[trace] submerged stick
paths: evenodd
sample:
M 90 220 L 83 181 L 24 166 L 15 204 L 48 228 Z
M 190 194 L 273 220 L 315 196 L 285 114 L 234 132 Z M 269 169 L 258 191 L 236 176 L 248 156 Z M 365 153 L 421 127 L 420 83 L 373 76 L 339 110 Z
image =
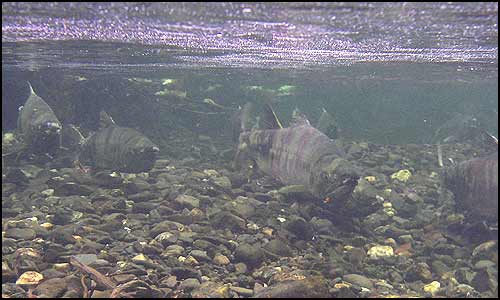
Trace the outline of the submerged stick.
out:
M 72 256 L 70 259 L 70 264 L 76 267 L 82 271 L 83 272 L 89 274 L 92 278 L 93 280 L 109 289 L 115 289 L 117 285 L 115 282 L 95 269 L 80 262 L 76 257 Z

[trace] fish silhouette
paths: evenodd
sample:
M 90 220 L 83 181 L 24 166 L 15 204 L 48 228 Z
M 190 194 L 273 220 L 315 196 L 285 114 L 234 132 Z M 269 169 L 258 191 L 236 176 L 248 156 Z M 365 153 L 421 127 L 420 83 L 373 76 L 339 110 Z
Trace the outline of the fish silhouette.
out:
M 84 141 L 79 155 L 79 159 L 82 163 L 91 165 L 96 169 L 104 169 L 130 173 L 147 172 L 152 168 L 157 158 L 159 151 L 159 147 L 155 144 L 146 136 L 134 129 L 125 127 L 118 126 L 106 112 L 101 111 L 100 116 L 100 126 L 99 130 L 90 136 Z
M 40 97 L 35 93 L 29 81 L 30 94 L 26 102 L 20 109 L 17 125 L 19 131 L 22 137 L 26 150 L 29 152 L 37 154 L 42 154 L 47 153 L 53 156 L 61 146 L 61 133 L 62 125 L 49 105 Z
M 243 160 L 249 159 L 255 163 L 258 169 L 287 185 L 302 185 L 315 197 L 335 203 L 343 203 L 352 192 L 360 176 L 358 170 L 348 161 L 344 159 L 345 153 L 339 141 L 333 140 L 311 125 L 305 116 L 299 112 L 295 112 L 293 120 L 289 127 L 284 128 L 270 105 L 266 104 L 261 115 L 258 128 L 249 129 L 247 120 L 242 117 L 242 130 L 239 136 L 239 144 L 235 159 L 236 165 L 240 165 Z M 244 112 L 245 117 L 251 114 Z

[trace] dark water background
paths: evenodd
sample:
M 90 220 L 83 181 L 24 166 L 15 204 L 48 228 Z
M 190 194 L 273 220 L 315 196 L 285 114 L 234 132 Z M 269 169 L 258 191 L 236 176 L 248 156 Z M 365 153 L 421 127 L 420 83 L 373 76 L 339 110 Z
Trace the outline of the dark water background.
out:
M 429 143 L 436 129 L 458 112 L 475 116 L 493 135 L 498 133 L 498 3 L 228 3 L 151 3 L 147 4 L 101 3 L 2 3 L 2 130 L 7 131 L 16 128 L 17 109 L 26 99 L 28 91 L 25 81 L 29 80 L 37 93 L 52 106 L 62 121 L 75 123 L 89 130 L 96 130 L 98 111 L 105 108 L 123 126 L 137 127 L 157 139 L 182 127 L 194 133 L 230 137 L 229 112 L 248 101 L 259 101 L 259 95 L 248 93 L 247 86 L 261 86 L 275 90 L 284 85 L 298 86 L 293 95 L 271 99 L 280 117 L 286 121 L 295 107 L 301 108 L 314 124 L 323 107 L 335 115 L 346 138 L 381 143 Z M 180 89 L 186 92 L 191 104 L 184 106 L 170 99 L 155 96 L 164 78 L 175 78 L 182 82 Z M 201 103 L 207 96 L 229 109 L 223 113 Z M 130 82 L 130 78 L 152 79 L 154 83 L 142 85 Z M 193 107 L 195 111 L 216 112 L 208 115 L 192 113 L 178 108 Z M 221 85 L 214 91 L 207 92 L 207 87 Z

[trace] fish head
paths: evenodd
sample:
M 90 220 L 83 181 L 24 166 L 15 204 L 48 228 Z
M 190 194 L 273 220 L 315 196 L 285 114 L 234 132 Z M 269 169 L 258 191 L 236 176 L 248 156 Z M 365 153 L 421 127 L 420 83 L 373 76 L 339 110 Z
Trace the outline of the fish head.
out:
M 321 169 L 318 178 L 317 189 L 321 197 L 323 197 L 324 201 L 336 203 L 344 203 L 352 193 L 357 184 L 360 177 L 361 177 L 360 172 L 352 163 L 342 158 L 336 158 L 329 164 Z
M 41 153 L 47 153 L 54 154 L 61 145 L 61 137 L 62 127 L 60 123 L 52 121 L 47 121 L 49 122 L 44 122 L 37 126 L 33 136 L 31 144 L 34 152 Z
M 148 146 L 136 148 L 132 150 L 134 155 L 138 157 L 139 159 L 150 160 L 156 160 L 157 157 L 160 151 L 158 146 L 154 145 L 148 145 Z
M 126 161 L 127 161 L 126 165 L 122 169 L 121 171 L 134 173 L 139 172 L 146 172 L 150 170 L 153 166 L 158 156 L 159 152 L 159 147 L 153 144 L 151 145 L 146 145 L 138 147 L 135 147 L 129 150 Z

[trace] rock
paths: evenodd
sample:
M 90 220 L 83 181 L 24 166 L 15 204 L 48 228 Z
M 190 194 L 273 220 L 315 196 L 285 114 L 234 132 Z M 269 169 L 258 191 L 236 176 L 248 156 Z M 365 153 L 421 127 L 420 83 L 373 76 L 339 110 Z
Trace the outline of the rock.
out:
M 256 192 L 253 197 L 257 200 L 263 202 L 267 202 L 271 200 L 272 200 L 272 196 L 266 193 L 262 193 Z
M 458 281 L 458 282 L 467 284 L 467 285 L 471 284 L 472 281 L 476 273 L 469 268 L 465 267 L 461 267 L 463 268 L 458 268 L 455 272 L 455 276 Z
M 292 200 L 303 200 L 307 199 L 311 197 L 311 194 L 305 186 L 301 185 L 288 185 L 290 186 L 285 186 L 279 189 L 278 193 L 282 195 L 287 199 Z
M 209 217 L 211 223 L 214 227 L 223 229 L 226 228 L 232 231 L 244 231 L 246 228 L 246 221 L 243 219 L 229 212 L 225 211 L 221 211 Z
M 77 254 L 73 256 L 78 260 L 76 261 L 78 261 L 85 265 L 88 265 L 93 263 L 98 260 L 98 258 L 96 254 Z
M 149 191 L 145 191 L 133 195 L 129 195 L 127 198 L 132 201 L 136 202 L 142 202 L 150 200 L 154 198 L 155 198 L 155 194 Z
M 150 232 L 150 236 L 155 237 L 161 233 L 165 232 L 176 231 L 184 230 L 184 225 L 173 221 L 166 220 L 161 222 L 157 224 L 152 228 Z
M 147 190 L 150 189 L 150 184 L 143 180 L 139 179 L 136 178 L 134 181 L 130 182 L 126 182 L 124 185 L 124 190 L 125 194 L 130 195 L 136 194 Z
M 487 260 L 478 260 L 474 265 L 473 269 L 478 270 L 490 268 L 496 268 L 497 266 L 494 262 Z
M 248 269 L 246 264 L 244 263 L 237 263 L 234 265 L 235 273 L 238 274 L 243 274 L 247 273 L 247 271 Z
M 227 265 L 231 262 L 230 261 L 226 256 L 222 255 L 216 255 L 213 260 L 213 262 L 217 265 Z
M 494 256 L 498 254 L 498 240 L 492 240 L 483 243 L 474 248 L 473 252 L 472 253 L 473 260 L 475 261 L 483 259 L 491 260 Z
M 432 274 L 429 267 L 426 263 L 422 262 L 420 262 L 410 268 L 410 269 L 406 274 L 406 278 L 404 278 L 408 281 L 415 281 L 420 280 L 424 282 L 424 283 L 428 283 L 432 281 Z
M 147 202 L 141 202 L 137 203 L 134 203 L 133 207 L 132 208 L 132 212 L 137 213 L 148 213 L 155 208 L 156 208 L 157 205 L 153 203 Z
M 195 289 L 199 287 L 200 285 L 200 283 L 198 279 L 196 278 L 187 278 L 180 283 L 178 288 L 185 291 L 190 291 Z
M 174 201 L 182 207 L 185 207 L 189 209 L 198 208 L 200 205 L 200 201 L 198 198 L 188 195 L 180 195 L 176 197 Z
M 211 178 L 212 183 L 217 186 L 225 190 L 230 190 L 232 186 L 230 178 L 229 178 L 226 176 L 221 176 L 219 177 L 215 177 Z
M 411 173 L 408 169 L 404 169 L 394 173 L 390 176 L 392 180 L 397 180 L 401 182 L 406 183 L 412 175 Z
M 471 297 L 476 298 L 480 298 L 480 295 L 478 295 L 477 291 L 475 291 L 473 287 L 469 285 L 465 284 L 459 284 L 454 288 L 453 293 L 454 293 L 456 297 L 463 298 Z
M 273 239 L 268 243 L 264 245 L 264 249 L 280 257 L 290 257 L 293 255 L 291 250 L 289 246 L 283 241 L 280 239 Z
M 348 259 L 351 264 L 356 268 L 362 265 L 366 257 L 366 253 L 363 248 L 351 247 L 347 250 Z
M 380 194 L 380 191 L 367 181 L 361 178 L 358 183 L 353 192 L 352 200 L 345 204 L 348 209 L 350 215 L 357 217 L 365 217 L 373 213 L 378 209 L 380 205 L 378 204 L 377 195 Z
M 310 240 L 313 236 L 314 232 L 313 231 L 312 225 L 310 224 L 302 218 L 297 216 L 290 216 L 290 218 L 286 221 L 285 225 L 285 229 L 289 231 L 294 234 L 298 239 L 305 240 Z
M 42 274 L 39 273 L 34 271 L 27 271 L 20 275 L 16 282 L 17 285 L 22 285 L 29 286 L 36 285 L 42 281 L 44 279 Z
M 439 282 L 435 281 L 432 281 L 432 282 L 424 286 L 423 289 L 424 292 L 427 292 L 434 296 L 437 293 L 441 286 Z
M 497 289 L 498 283 L 498 279 L 491 273 L 493 272 L 488 269 L 482 269 L 477 272 L 472 281 L 471 284 L 474 288 L 480 292 L 484 292 L 489 290 L 493 291 Z
M 34 295 L 42 296 L 48 298 L 60 298 L 68 289 L 77 287 L 80 293 L 80 289 L 78 286 L 79 283 L 81 287 L 80 279 L 75 276 L 68 276 L 64 278 L 55 278 L 49 279 L 44 281 L 36 287 L 33 291 Z
M 235 257 L 236 261 L 243 262 L 250 267 L 254 267 L 258 266 L 262 262 L 264 258 L 264 254 L 262 250 L 259 246 L 242 243 L 235 249 Z
M 378 260 L 382 258 L 394 256 L 394 252 L 392 247 L 390 246 L 386 246 L 378 245 L 370 248 L 367 253 L 368 258 L 372 260 Z
M 230 297 L 229 290 L 229 285 L 215 282 L 211 281 L 208 281 L 204 282 L 197 288 L 191 292 L 191 296 L 194 298 L 228 298 Z
M 439 260 L 435 260 L 431 262 L 432 271 L 440 277 L 446 273 L 450 272 L 451 270 L 448 266 L 441 261 Z
M 186 267 L 175 267 L 173 268 L 172 269 L 171 274 L 177 277 L 178 280 L 181 280 L 189 278 L 200 278 L 201 276 L 201 272 L 192 268 Z
M 18 240 L 33 240 L 36 236 L 36 231 L 30 228 L 8 228 L 6 232 L 6 237 L 11 238 Z
M 207 262 L 211 261 L 211 258 L 207 255 L 206 251 L 198 250 L 192 250 L 190 253 L 190 255 L 197 259 L 199 261 L 203 261 Z
M 406 197 L 402 197 L 402 196 L 394 192 L 391 192 L 389 199 L 389 200 L 393 207 L 397 212 L 399 216 L 406 218 L 410 218 L 417 214 L 420 211 L 422 203 L 418 203 L 413 201 L 408 200 Z
M 326 281 L 323 277 L 319 276 L 315 276 L 300 280 L 289 280 L 278 283 L 263 289 L 257 293 L 252 297 L 256 298 L 325 298 L 330 297 Z
M 7 263 L 8 262 L 2 262 L 2 283 L 10 282 L 14 282 L 17 277 L 17 274 L 11 269 Z
M 373 285 L 370 279 L 362 275 L 356 274 L 348 274 L 343 276 L 343 280 L 358 286 L 370 289 L 373 289 Z
M 165 247 L 175 243 L 178 239 L 178 235 L 168 231 L 158 234 L 154 239 L 154 240 L 160 243 Z M 173 245 L 172 246 L 180 247 L 183 248 L 181 246 Z
M 239 295 L 243 296 L 244 297 L 251 297 L 253 294 L 254 293 L 253 290 L 245 288 L 232 286 L 231 285 L 230 289 L 235 292 Z

